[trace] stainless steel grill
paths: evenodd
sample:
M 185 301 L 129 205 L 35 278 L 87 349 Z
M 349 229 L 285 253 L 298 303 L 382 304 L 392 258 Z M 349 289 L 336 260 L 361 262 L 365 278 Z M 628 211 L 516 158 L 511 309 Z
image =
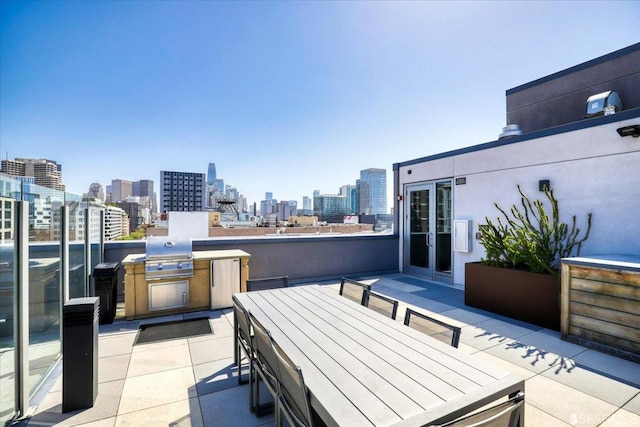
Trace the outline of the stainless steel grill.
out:
M 180 237 L 166 237 L 150 236 L 146 242 L 145 271 L 145 276 L 146 280 L 158 280 L 189 277 L 193 277 L 193 260 L 191 239 Z

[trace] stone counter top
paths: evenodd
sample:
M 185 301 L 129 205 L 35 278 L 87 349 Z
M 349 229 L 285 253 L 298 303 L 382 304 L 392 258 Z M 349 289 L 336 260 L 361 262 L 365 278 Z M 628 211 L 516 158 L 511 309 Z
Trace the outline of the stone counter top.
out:
M 195 261 L 203 259 L 208 260 L 232 258 L 250 258 L 250 254 L 244 251 L 237 249 L 232 250 L 221 250 L 199 251 L 195 251 L 192 253 L 194 262 Z M 145 262 L 145 254 L 130 254 L 121 261 L 122 265 L 141 263 Z

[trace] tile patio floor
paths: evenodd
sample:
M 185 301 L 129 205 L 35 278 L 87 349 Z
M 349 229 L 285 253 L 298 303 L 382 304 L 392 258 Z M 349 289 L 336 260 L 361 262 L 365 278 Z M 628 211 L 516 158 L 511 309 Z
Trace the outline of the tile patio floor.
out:
M 60 371 L 49 382 L 33 416 L 21 423 L 31 426 L 62 426 L 85 425 L 98 427 L 125 426 L 252 426 L 273 425 L 273 416 L 258 418 L 248 411 L 248 385 L 239 386 L 233 364 L 233 313 L 229 309 L 136 321 L 117 320 L 111 325 L 101 325 L 99 340 L 99 393 L 93 408 L 62 414 L 61 409 L 62 396 Z M 463 291 L 399 274 L 360 278 L 373 284 L 375 290 L 402 301 L 397 320 L 402 321 L 407 305 L 418 307 L 462 326 L 460 350 L 495 364 L 526 378 L 526 405 L 525 414 L 527 426 L 640 426 L 640 365 L 561 340 L 559 333 L 465 306 Z M 140 324 L 202 316 L 208 314 L 213 331 L 211 335 L 146 344 L 133 345 Z M 337 281 L 321 283 L 338 289 Z

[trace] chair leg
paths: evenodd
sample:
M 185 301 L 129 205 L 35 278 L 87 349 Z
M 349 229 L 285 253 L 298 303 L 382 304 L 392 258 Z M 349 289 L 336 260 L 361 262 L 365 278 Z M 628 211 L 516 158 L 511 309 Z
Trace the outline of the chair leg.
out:
M 252 413 L 256 412 L 254 401 L 254 394 L 253 389 L 255 385 L 255 383 L 254 379 L 256 374 L 254 368 L 253 363 L 250 359 L 249 364 L 249 390 L 250 398 L 249 396 L 250 406 L 250 412 Z
M 283 422 L 282 417 L 281 406 L 279 403 L 276 407 L 275 419 L 275 423 L 276 427 L 283 427 Z
M 236 349 L 238 353 L 238 356 L 236 360 L 236 363 L 238 375 L 238 384 L 241 385 L 249 383 L 249 379 L 242 379 L 242 365 L 243 353 L 249 361 L 250 372 L 251 370 L 251 358 L 244 348 L 240 343 L 239 340 Z
M 255 380 L 254 384 L 255 388 L 255 397 L 254 403 L 255 413 L 257 417 L 260 417 L 269 414 L 273 413 L 276 409 L 277 401 L 260 404 L 260 382 L 263 381 L 260 375 L 254 367 L 255 376 Z

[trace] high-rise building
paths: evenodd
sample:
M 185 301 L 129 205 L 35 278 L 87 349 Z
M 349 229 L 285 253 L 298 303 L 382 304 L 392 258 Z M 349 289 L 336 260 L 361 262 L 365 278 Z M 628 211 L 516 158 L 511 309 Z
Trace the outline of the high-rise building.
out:
M 146 202 L 148 206 L 145 206 L 152 212 L 157 212 L 157 204 L 154 191 L 154 180 L 140 180 L 132 183 L 132 195 L 141 197 Z
M 307 196 L 303 196 L 302 205 L 303 203 L 303 209 L 306 210 L 312 210 L 312 200 Z
M 65 191 L 65 186 L 61 181 L 61 173 L 62 166 L 53 160 L 39 159 L 16 158 L 15 160 L 2 160 L 0 163 L 0 171 L 12 176 L 23 177 L 34 177 L 36 185 L 49 188 L 56 190 Z
M 360 171 L 359 200 L 359 213 L 364 214 L 387 214 L 387 190 L 386 169 L 371 168 Z
M 314 191 L 314 215 L 317 216 L 319 221 L 325 221 L 331 223 L 342 223 L 344 220 L 344 216 L 346 213 L 346 198 L 340 195 L 324 194 L 319 194 L 316 196 Z
M 111 195 L 110 202 L 118 202 L 125 201 L 128 196 L 133 196 L 133 185 L 132 181 L 120 179 L 112 180 L 111 189 Z
M 207 185 L 212 185 L 217 178 L 216 173 L 216 168 L 215 163 L 209 163 L 208 167 L 207 178 Z
M 89 190 L 87 193 L 87 197 L 91 198 L 98 199 L 104 202 L 105 200 L 105 195 L 101 184 L 96 182 L 95 182 L 90 185 Z
M 161 213 L 173 211 L 203 211 L 206 205 L 205 178 L 205 174 L 201 173 L 168 171 L 160 171 L 160 209 Z
M 274 206 L 273 201 L 269 199 L 270 200 L 265 200 L 261 201 L 260 208 L 260 214 L 263 218 L 266 217 L 271 214 L 274 213 Z
M 356 190 L 356 186 L 351 184 L 343 185 L 340 189 L 340 195 L 346 198 L 346 207 L 347 213 L 351 214 L 356 213 L 356 198 L 357 194 Z
M 297 201 L 282 201 L 277 204 L 277 219 L 284 221 L 288 220 L 292 216 L 297 216 Z
M 129 233 L 129 218 L 123 209 L 113 206 L 107 206 L 104 210 L 105 214 L 105 225 L 104 234 L 105 240 L 111 241 L 123 236 Z M 127 226 L 123 227 L 126 222 Z

